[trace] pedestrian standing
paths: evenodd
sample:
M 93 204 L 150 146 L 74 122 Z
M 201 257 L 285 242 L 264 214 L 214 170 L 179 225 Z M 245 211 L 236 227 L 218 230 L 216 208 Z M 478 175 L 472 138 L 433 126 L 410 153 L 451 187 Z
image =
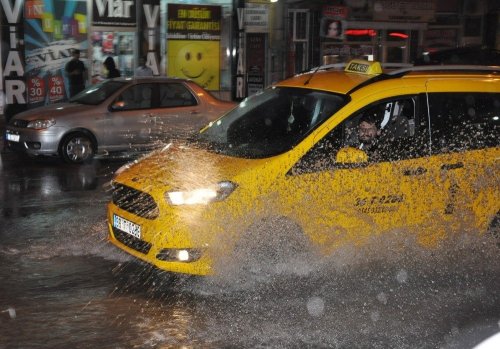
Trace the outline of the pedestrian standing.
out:
M 153 76 L 153 73 L 151 68 L 146 65 L 146 60 L 144 57 L 140 57 L 139 60 L 139 64 L 135 71 L 135 76 L 140 77 Z
M 106 72 L 105 77 L 108 79 L 119 77 L 122 76 L 120 72 L 116 67 L 115 61 L 114 61 L 113 57 L 109 56 L 104 60 L 103 64 L 105 68 Z
M 72 54 L 72 59 L 66 64 L 65 69 L 69 81 L 69 85 L 70 97 L 72 97 L 78 93 L 85 89 L 85 77 L 87 71 L 84 64 L 80 59 L 80 49 L 73 49 Z

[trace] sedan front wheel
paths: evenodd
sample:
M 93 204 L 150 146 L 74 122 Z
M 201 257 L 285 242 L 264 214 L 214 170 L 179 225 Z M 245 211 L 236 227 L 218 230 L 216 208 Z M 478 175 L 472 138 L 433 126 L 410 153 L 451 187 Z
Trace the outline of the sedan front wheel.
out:
M 76 132 L 66 136 L 61 143 L 60 150 L 60 154 L 63 160 L 68 163 L 82 163 L 90 161 L 93 157 L 95 153 L 95 145 L 92 139 L 87 135 L 81 132 Z

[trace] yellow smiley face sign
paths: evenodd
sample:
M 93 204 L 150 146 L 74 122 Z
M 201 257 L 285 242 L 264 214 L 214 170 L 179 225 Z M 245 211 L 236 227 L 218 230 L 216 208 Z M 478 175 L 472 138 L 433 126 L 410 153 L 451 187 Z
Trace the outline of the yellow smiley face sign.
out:
M 219 90 L 219 42 L 207 41 L 199 41 L 171 40 L 168 45 L 168 76 L 175 77 L 184 78 L 193 80 L 203 87 L 209 90 Z

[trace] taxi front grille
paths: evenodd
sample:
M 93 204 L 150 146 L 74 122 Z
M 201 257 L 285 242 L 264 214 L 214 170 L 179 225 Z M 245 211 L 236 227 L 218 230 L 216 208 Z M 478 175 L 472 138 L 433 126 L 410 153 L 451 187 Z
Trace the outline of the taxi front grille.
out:
M 113 227 L 113 234 L 118 241 L 127 246 L 141 253 L 146 254 L 148 253 L 151 247 L 151 243 L 146 242 L 128 234 L 117 228 Z
M 112 201 L 115 205 L 124 210 L 138 216 L 148 219 L 154 219 L 158 217 L 159 213 L 158 207 L 152 196 L 147 193 L 140 191 L 122 184 L 113 184 Z

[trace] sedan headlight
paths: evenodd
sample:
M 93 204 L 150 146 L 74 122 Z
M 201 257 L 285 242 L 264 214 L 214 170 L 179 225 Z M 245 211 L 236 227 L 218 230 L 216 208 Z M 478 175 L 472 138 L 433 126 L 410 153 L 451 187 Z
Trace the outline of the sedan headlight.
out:
M 28 128 L 37 129 L 44 129 L 48 128 L 52 126 L 56 123 L 54 119 L 37 119 L 39 120 L 34 120 L 29 122 L 26 127 Z
M 233 192 L 237 185 L 235 183 L 228 181 L 222 181 L 213 186 L 214 187 L 199 188 L 187 191 L 170 191 L 165 194 L 166 200 L 172 205 L 186 205 L 207 204 L 211 202 L 220 201 L 225 199 Z

